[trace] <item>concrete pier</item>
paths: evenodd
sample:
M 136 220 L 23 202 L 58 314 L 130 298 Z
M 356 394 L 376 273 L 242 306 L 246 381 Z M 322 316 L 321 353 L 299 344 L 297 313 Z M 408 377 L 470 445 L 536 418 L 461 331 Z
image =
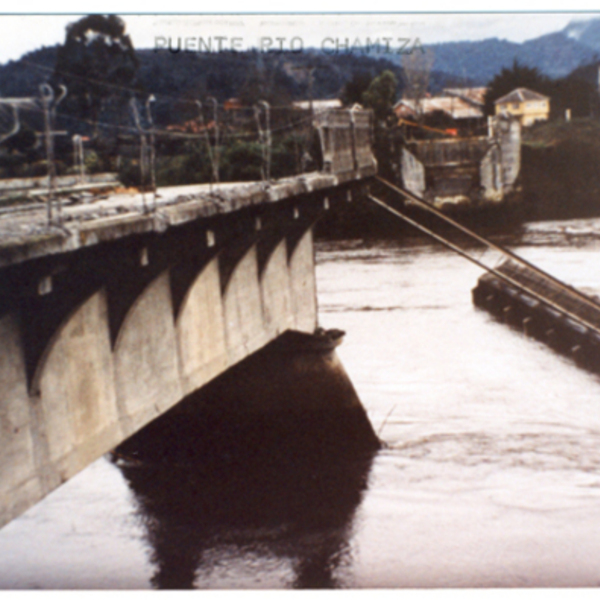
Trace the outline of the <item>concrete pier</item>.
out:
M 0 214 L 0 499 L 0 526 L 11 520 L 103 454 L 112 449 L 190 395 L 288 331 L 311 335 L 318 326 L 312 226 L 325 210 L 334 210 L 376 173 L 376 163 L 371 151 L 370 118 L 343 112 L 334 118 L 319 117 L 324 156 L 328 156 L 326 170 L 274 181 L 159 188 L 156 193 L 114 194 L 87 204 L 63 205 L 61 222 L 48 226 L 45 209 Z

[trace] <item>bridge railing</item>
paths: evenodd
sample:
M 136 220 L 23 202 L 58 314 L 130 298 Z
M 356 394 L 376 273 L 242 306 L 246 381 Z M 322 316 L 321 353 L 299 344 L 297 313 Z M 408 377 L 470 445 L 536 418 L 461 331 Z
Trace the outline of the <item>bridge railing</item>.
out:
M 336 174 L 350 172 L 355 172 L 361 169 L 377 167 L 372 148 L 373 135 L 372 128 L 373 119 L 371 110 L 337 109 L 322 112 L 316 115 L 315 124 L 319 132 L 323 159 L 323 172 Z
M 169 124 L 160 121 L 161 102 L 148 99 L 145 106 L 140 100 L 130 102 L 129 115 L 123 112 L 92 124 L 56 110 L 54 128 L 58 130 L 50 138 L 51 154 L 40 144 L 26 156 L 11 155 L 10 160 L 0 157 L 0 180 L 42 178 L 50 168 L 62 177 L 75 177 L 80 187 L 93 182 L 91 176 L 100 172 L 117 172 L 120 180 L 127 186 L 143 187 L 223 181 L 271 179 L 314 171 L 337 173 L 371 167 L 375 164 L 372 151 L 372 112 L 364 109 L 331 109 L 320 112 L 289 106 L 270 106 L 265 100 L 250 106 L 188 101 L 182 122 Z M 0 198 L 14 191 L 6 186 L 5 194 L 0 188 Z M 34 120 L 39 116 L 33 106 L 30 111 Z M 80 133 L 82 127 L 90 128 L 86 136 Z
M 8 162 L 0 156 L 0 212 L 23 210 L 23 198 L 46 200 L 49 223 L 61 223 L 62 197 L 69 196 L 71 202 L 90 201 L 90 196 L 103 195 L 122 186 L 156 194 L 157 187 L 195 184 L 246 181 L 269 181 L 316 172 L 334 174 L 344 180 L 376 173 L 377 165 L 373 152 L 373 112 L 359 108 L 316 111 L 290 106 L 272 106 L 263 100 L 252 106 L 221 104 L 211 97 L 204 102 L 187 101 L 186 116 L 191 117 L 176 124 L 160 123 L 160 107 L 152 108 L 161 102 L 150 96 L 145 104 L 138 100 L 130 100 L 130 125 L 123 125 L 128 119 L 126 114 L 113 115 L 105 121 L 74 123 L 69 115 L 56 109 L 52 126 L 53 134 L 47 136 L 46 151 L 41 147 L 22 159 L 29 162 L 16 164 L 14 155 Z M 87 135 L 72 132 L 83 126 L 91 128 Z M 147 204 L 144 195 L 144 211 L 152 211 L 156 201 Z M 110 176 L 110 184 L 99 184 L 98 177 Z M 40 208 L 40 203 L 31 202 L 29 208 Z M 19 181 L 27 182 L 27 186 L 19 185 Z
M 352 172 L 376 167 L 372 146 L 373 138 L 373 118 L 371 110 L 357 109 L 333 109 L 317 112 L 289 107 L 271 107 L 264 101 L 252 107 L 240 107 L 234 110 L 225 108 L 215 111 L 210 121 L 204 121 L 202 130 L 182 131 L 177 145 L 178 132 L 174 130 L 158 132 L 157 161 L 166 160 L 170 152 L 174 155 L 191 152 L 189 144 L 185 147 L 185 140 L 195 139 L 199 144 L 196 148 L 198 175 L 214 181 L 268 180 L 318 171 L 335 174 Z M 212 177 L 207 174 L 208 164 L 212 164 Z

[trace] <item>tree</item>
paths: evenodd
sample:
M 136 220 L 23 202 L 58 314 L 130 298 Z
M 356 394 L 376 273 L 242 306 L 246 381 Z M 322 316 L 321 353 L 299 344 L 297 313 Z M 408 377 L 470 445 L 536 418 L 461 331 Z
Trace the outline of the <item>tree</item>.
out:
M 362 70 L 354 73 L 352 77 L 345 85 L 343 90 L 341 99 L 345 106 L 351 106 L 356 103 L 361 103 L 363 94 L 369 87 L 372 80 L 372 75 L 367 71 Z
M 67 26 L 65 43 L 58 49 L 54 72 L 51 83 L 55 85 L 64 84 L 69 91 L 63 106 L 77 117 L 92 120 L 96 134 L 98 120 L 103 110 L 110 108 L 120 114 L 135 86 L 138 62 L 130 37 L 125 33 L 125 22 L 116 15 L 89 15 Z
M 393 166 L 395 160 L 391 134 L 395 121 L 393 109 L 398 85 L 398 81 L 392 71 L 386 70 L 377 77 L 373 79 L 368 88 L 362 95 L 362 102 L 365 107 L 372 109 L 375 117 L 374 130 L 374 150 L 379 166 L 379 172 L 383 177 L 392 178 Z
M 292 98 L 291 91 L 294 86 L 294 82 L 284 71 L 284 61 L 276 56 L 264 57 L 257 53 L 255 62 L 249 66 L 245 81 L 239 90 L 238 95 L 243 105 L 252 106 L 263 100 L 274 106 L 285 106 L 291 104 Z M 221 68 L 221 76 L 225 79 L 230 77 L 230 73 L 224 73 Z
M 391 71 L 385 70 L 377 77 L 372 80 L 367 90 L 362 95 L 362 103 L 365 107 L 373 110 L 375 117 L 378 122 L 386 122 L 393 114 L 393 106 L 395 101 L 398 84 L 398 80 Z
M 405 98 L 414 100 L 418 121 L 422 121 L 422 114 L 421 103 L 428 90 L 431 71 L 434 63 L 434 51 L 429 47 L 427 50 L 418 51 L 413 49 L 410 53 L 403 55 L 402 60 L 403 74 L 405 86 L 404 93 Z
M 589 117 L 600 113 L 600 99 L 597 91 L 594 85 L 571 74 L 554 82 L 553 91 L 551 98 L 551 118 L 564 118 L 565 112 L 568 108 L 573 118 Z

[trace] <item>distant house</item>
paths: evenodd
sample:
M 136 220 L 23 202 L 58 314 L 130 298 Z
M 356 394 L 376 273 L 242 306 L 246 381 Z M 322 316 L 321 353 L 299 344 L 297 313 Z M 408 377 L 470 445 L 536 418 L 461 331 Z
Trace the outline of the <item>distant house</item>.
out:
M 441 116 L 447 125 L 464 132 L 477 129 L 484 119 L 483 106 L 458 96 L 447 95 L 443 96 L 425 97 L 417 101 L 413 99 L 401 99 L 393 107 L 394 113 L 399 120 L 414 120 L 422 116 L 425 124 L 439 123 Z
M 522 126 L 529 126 L 538 121 L 544 121 L 548 120 L 550 111 L 550 98 L 537 92 L 524 88 L 517 88 L 508 94 L 500 98 L 495 101 L 495 111 L 496 115 L 505 114 L 509 114 L 517 118 L 520 122 Z
M 483 108 L 485 101 L 485 95 L 488 88 L 484 87 L 476 87 L 472 88 L 445 88 L 442 95 L 460 98 L 465 101 L 477 107 Z
M 416 117 L 419 111 L 425 116 L 435 112 L 442 112 L 454 119 L 474 119 L 481 118 L 484 114 L 482 108 L 475 106 L 459 97 L 448 96 L 448 97 L 437 96 L 423 98 L 418 102 L 412 99 L 403 99 L 397 102 L 394 107 L 394 111 L 399 118 L 408 117 Z
M 332 109 L 342 108 L 342 103 L 340 99 L 316 99 L 314 100 L 308 100 L 296 101 L 292 103 L 293 108 L 301 110 L 310 110 L 312 103 L 312 108 L 314 112 L 320 112 Z

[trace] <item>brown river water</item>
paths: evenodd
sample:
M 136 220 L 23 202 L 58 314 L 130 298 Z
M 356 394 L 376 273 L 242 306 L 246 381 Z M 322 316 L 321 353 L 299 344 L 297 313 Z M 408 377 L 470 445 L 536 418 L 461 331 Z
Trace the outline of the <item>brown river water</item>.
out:
M 202 476 L 215 485 L 197 486 L 198 472 L 172 469 L 163 471 L 126 466 L 105 456 L 0 531 L 0 589 L 50 589 L 245 588 L 597 587 L 600 580 L 600 377 L 577 367 L 573 362 L 473 307 L 470 294 L 482 270 L 432 242 L 406 239 L 396 242 L 346 242 L 317 244 L 317 271 L 321 326 L 343 329 L 348 333 L 338 352 L 376 431 L 387 446 L 370 459 L 347 464 L 342 460 L 278 464 L 276 456 L 265 469 L 230 463 Z M 513 250 L 571 284 L 600 293 L 600 219 L 530 224 L 518 235 L 502 238 Z M 224 472 L 234 483 L 223 484 Z

